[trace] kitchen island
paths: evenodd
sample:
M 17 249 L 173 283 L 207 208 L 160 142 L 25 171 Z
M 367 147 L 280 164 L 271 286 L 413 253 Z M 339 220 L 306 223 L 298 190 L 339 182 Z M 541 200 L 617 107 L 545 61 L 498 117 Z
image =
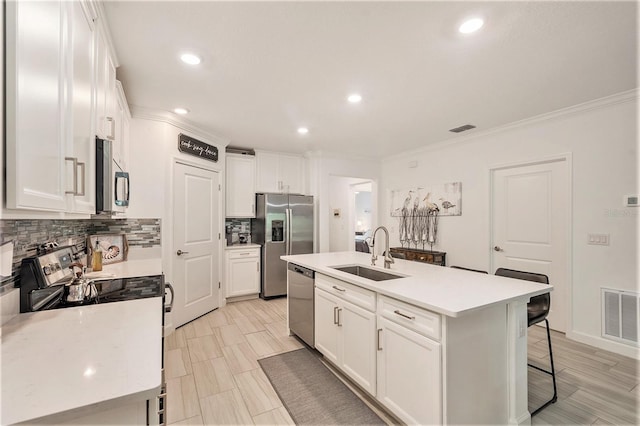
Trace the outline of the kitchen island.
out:
M 315 347 L 333 364 L 358 385 L 404 422 L 423 424 L 530 424 L 530 415 L 527 408 L 527 303 L 530 297 L 548 292 L 553 288 L 547 285 L 396 259 L 390 270 L 374 266 L 375 271 L 395 274 L 399 277 L 376 281 L 335 269 L 352 265 L 371 267 L 371 255 L 353 252 L 285 256 L 281 259 L 315 271 Z M 383 258 L 378 258 L 377 265 L 383 265 Z

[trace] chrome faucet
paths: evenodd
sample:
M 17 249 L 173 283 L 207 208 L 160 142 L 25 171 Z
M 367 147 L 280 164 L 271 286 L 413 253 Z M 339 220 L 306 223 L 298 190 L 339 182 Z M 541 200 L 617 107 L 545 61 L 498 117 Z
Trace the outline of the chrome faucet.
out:
M 372 242 L 372 252 L 371 265 L 374 266 L 377 259 L 376 251 L 375 248 L 376 248 L 375 239 L 377 231 L 381 229 L 384 231 L 386 238 L 385 244 L 384 261 L 384 269 L 390 269 L 392 263 L 394 263 L 394 259 L 391 257 L 389 249 L 389 233 L 386 227 L 382 226 L 378 226 L 373 233 Z

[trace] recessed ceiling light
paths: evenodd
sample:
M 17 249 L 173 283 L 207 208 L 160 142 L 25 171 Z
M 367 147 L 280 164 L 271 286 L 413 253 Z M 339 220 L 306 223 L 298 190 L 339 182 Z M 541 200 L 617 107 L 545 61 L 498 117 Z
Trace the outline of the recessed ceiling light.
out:
M 467 34 L 472 33 L 478 30 L 483 26 L 484 22 L 481 18 L 473 18 L 466 21 L 459 27 L 459 31 L 462 33 Z
M 361 102 L 362 98 L 362 96 L 358 94 L 350 94 L 347 99 L 351 103 L 357 103 Z
M 184 115 L 188 113 L 189 111 L 188 109 L 184 108 L 175 108 L 174 111 L 177 114 Z
M 201 61 L 200 57 L 199 57 L 194 54 L 188 53 L 184 53 L 186 54 L 181 55 L 181 60 L 185 63 L 191 65 L 197 65 L 201 63 Z
M 308 134 L 309 131 L 308 128 L 304 127 L 301 127 L 297 129 L 297 132 L 302 135 Z

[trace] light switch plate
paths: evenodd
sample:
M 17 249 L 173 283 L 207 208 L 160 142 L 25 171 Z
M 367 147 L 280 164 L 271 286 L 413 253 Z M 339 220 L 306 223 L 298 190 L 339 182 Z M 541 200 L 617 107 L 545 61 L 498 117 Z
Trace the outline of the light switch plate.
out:
M 608 234 L 588 234 L 588 237 L 587 244 L 592 245 L 600 245 L 609 246 L 610 235 Z

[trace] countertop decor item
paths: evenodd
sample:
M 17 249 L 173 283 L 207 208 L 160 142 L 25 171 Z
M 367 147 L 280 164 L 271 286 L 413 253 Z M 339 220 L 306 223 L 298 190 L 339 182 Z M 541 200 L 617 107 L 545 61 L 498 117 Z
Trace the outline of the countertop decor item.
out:
M 90 235 L 88 238 L 87 247 L 89 252 L 88 255 L 92 256 L 97 243 L 102 250 L 102 261 L 103 265 L 111 264 L 125 261 L 127 259 L 128 247 L 127 239 L 125 234 L 101 234 L 99 235 Z

